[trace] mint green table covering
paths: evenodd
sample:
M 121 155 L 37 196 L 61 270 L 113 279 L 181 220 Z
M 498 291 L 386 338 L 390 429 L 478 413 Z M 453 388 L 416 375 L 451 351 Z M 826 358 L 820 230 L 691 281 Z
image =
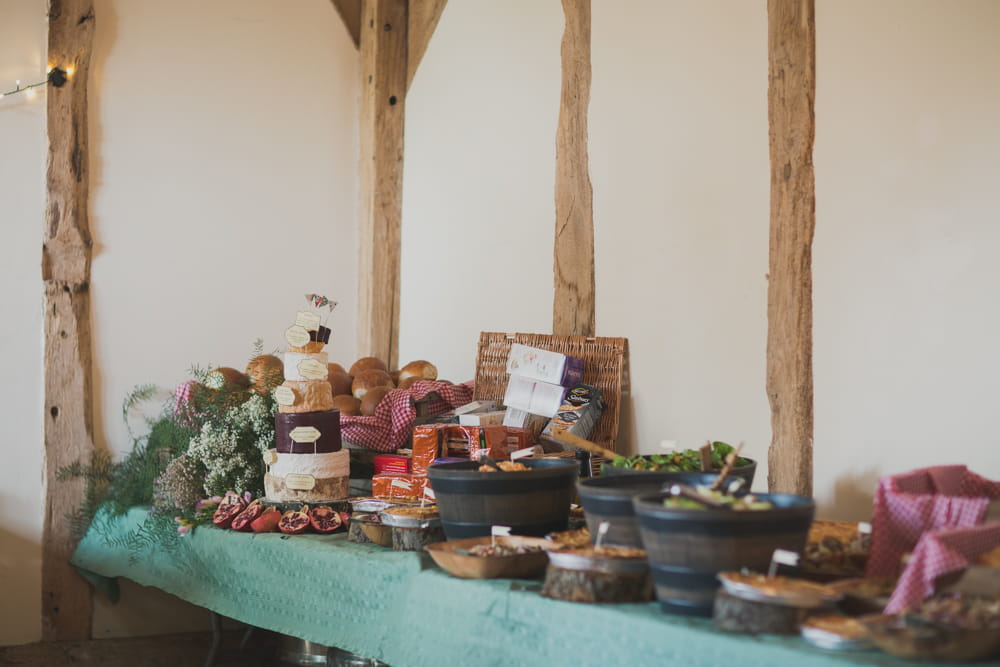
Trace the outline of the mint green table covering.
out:
M 185 537 L 179 550 L 166 553 L 151 550 L 135 562 L 109 538 L 139 525 L 145 510 L 137 509 L 111 523 L 111 536 L 91 528 L 78 547 L 71 562 L 91 579 L 124 577 L 143 585 L 156 587 L 190 602 L 251 625 L 377 658 L 394 667 L 458 665 L 469 666 L 550 666 L 682 665 L 686 667 L 752 666 L 831 667 L 837 665 L 913 665 L 876 652 L 832 653 L 812 648 L 797 638 L 742 636 L 715 631 L 708 620 L 667 616 L 654 604 L 592 605 L 552 601 L 537 594 L 538 582 L 502 580 L 459 580 L 444 573 L 425 555 L 348 542 L 345 535 L 284 537 L 279 534 L 248 534 L 203 527 Z

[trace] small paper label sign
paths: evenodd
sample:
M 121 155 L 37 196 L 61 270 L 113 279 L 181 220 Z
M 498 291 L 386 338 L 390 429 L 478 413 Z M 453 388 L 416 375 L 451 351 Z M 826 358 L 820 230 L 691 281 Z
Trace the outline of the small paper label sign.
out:
M 424 489 L 423 496 L 432 501 L 436 500 L 435 492 L 430 488 L 428 487 Z
M 402 480 L 396 480 L 391 481 L 391 486 L 403 489 L 408 491 L 412 491 L 412 486 L 409 482 Z
M 800 557 L 798 553 L 781 549 L 775 549 L 773 553 L 768 573 L 769 578 L 775 576 L 778 565 L 784 565 L 794 567 L 798 565 Z
M 274 396 L 275 400 L 279 405 L 286 406 L 292 406 L 295 402 L 295 395 L 292 389 L 286 386 L 279 386 L 274 391 Z
M 297 314 L 295 324 L 309 331 L 313 331 L 318 330 L 320 323 L 320 318 L 317 314 L 305 311 L 299 311 Z
M 290 473 L 285 478 L 285 484 L 286 488 L 294 490 L 300 490 L 307 491 L 312 490 L 315 486 L 315 479 L 312 475 L 295 473 Z
M 610 527 L 610 523 L 607 521 L 601 521 L 598 526 L 597 536 L 595 544 L 596 547 L 600 547 Z
M 536 445 L 535 446 L 521 449 L 513 452 L 510 455 L 511 462 L 525 457 L 539 455 L 542 451 L 540 446 Z
M 263 456 L 263 460 L 266 466 L 270 466 L 274 465 L 277 461 L 277 454 L 275 450 L 271 449 L 264 452 Z
M 286 341 L 293 347 L 302 347 L 310 342 L 309 332 L 303 327 L 298 325 L 294 325 L 285 330 L 285 335 Z
M 498 536 L 510 536 L 511 530 L 511 526 L 493 525 L 491 528 L 491 535 L 495 537 Z
M 872 534 L 872 524 L 868 522 L 859 522 L 857 528 L 858 526 L 858 532 L 862 534 Z
M 309 380 L 325 380 L 328 376 L 328 367 L 315 359 L 309 358 L 301 361 L 296 367 L 301 376 Z
M 321 432 L 314 427 L 308 426 L 310 427 L 297 427 L 289 433 L 289 437 L 296 443 L 312 443 L 317 441 L 321 437 Z

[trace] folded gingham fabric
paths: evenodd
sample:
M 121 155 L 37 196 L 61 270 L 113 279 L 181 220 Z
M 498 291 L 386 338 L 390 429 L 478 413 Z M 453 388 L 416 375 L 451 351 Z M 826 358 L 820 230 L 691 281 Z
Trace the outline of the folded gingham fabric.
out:
M 972 527 L 927 532 L 920 538 L 885 610 L 884 614 L 896 614 L 916 605 L 934 593 L 935 580 L 941 576 L 965 570 L 980 555 L 1000 545 L 1000 522 L 996 521 Z
M 868 577 L 895 577 L 900 571 L 900 559 L 905 553 L 912 552 L 924 532 L 973 526 L 981 522 L 991 500 L 1000 498 L 1000 482 L 993 482 L 970 471 L 963 465 L 931 467 L 880 478 L 874 501 L 872 546 L 866 573 Z
M 341 416 L 341 437 L 350 444 L 381 452 L 392 452 L 404 445 L 410 436 L 416 416 L 415 401 L 429 398 L 428 411 L 430 415 L 437 415 L 470 402 L 473 395 L 473 381 L 457 385 L 442 382 L 421 380 L 415 382 L 407 389 L 397 389 L 389 391 L 377 407 L 374 416 Z

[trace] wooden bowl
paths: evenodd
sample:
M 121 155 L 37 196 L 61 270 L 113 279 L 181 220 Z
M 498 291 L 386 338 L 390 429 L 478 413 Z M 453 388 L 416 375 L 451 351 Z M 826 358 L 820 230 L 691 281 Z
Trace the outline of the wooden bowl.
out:
M 880 649 L 894 656 L 911 659 L 945 661 L 970 661 L 981 660 L 1000 655 L 1000 632 L 995 629 L 983 629 L 973 630 L 930 625 L 915 625 L 906 623 L 904 618 L 893 615 L 866 616 L 858 619 L 869 631 L 872 642 Z
M 478 556 L 465 553 L 477 545 L 491 543 L 492 537 L 478 537 L 442 542 L 426 546 L 425 550 L 429 553 L 437 565 L 452 575 L 460 578 L 475 579 L 510 578 L 526 578 L 538 576 L 544 571 L 548 562 L 547 549 L 552 546 L 552 542 L 543 538 L 516 536 L 496 538 L 497 543 L 512 546 L 534 546 L 541 547 L 542 551 L 506 556 Z

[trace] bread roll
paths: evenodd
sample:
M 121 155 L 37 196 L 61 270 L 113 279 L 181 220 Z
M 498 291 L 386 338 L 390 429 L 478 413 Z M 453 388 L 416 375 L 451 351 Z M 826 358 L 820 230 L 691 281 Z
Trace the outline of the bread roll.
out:
M 371 389 L 379 387 L 395 388 L 387 372 L 373 369 L 371 370 L 363 371 L 354 377 L 352 385 L 352 394 L 361 401 L 366 393 Z
M 338 410 L 342 415 L 355 416 L 360 414 L 361 408 L 361 402 L 353 396 L 349 394 L 342 394 L 334 397 L 332 402 L 333 408 Z
M 390 390 L 388 387 L 376 387 L 367 391 L 362 398 L 360 405 L 361 414 L 365 416 L 371 416 L 375 414 L 376 408 Z
M 425 360 L 417 360 L 409 363 L 400 370 L 400 382 L 410 377 L 415 377 L 426 380 L 436 380 L 438 376 L 438 370 L 436 366 Z
M 343 373 L 348 374 L 346 369 L 338 363 L 332 362 L 328 364 L 328 368 L 331 373 L 335 372 L 334 371 Z
M 387 373 L 387 368 L 386 364 L 376 357 L 364 357 L 357 360 L 351 367 L 348 374 L 356 378 L 362 371 L 376 369 Z
M 225 387 L 237 388 L 242 389 L 249 388 L 251 383 L 250 378 L 245 374 L 231 367 L 219 367 L 209 372 L 206 376 L 204 384 L 209 388 L 214 389 L 222 389 Z
M 400 381 L 400 370 L 395 370 L 389 372 L 390 377 L 394 384 L 398 386 Z
M 352 387 L 353 379 L 347 373 L 340 371 L 336 371 L 331 368 L 327 380 L 330 385 L 334 396 L 346 394 L 350 395 L 352 392 Z M 334 364 L 330 364 L 328 367 L 334 366 Z
M 402 389 L 408 389 L 417 381 L 423 379 L 417 376 L 411 376 L 404 379 L 400 380 L 398 387 Z
M 284 379 L 283 370 L 283 361 L 275 355 L 263 354 L 252 358 L 246 368 L 246 373 L 252 384 L 252 388 L 255 392 L 263 394 L 280 385 Z

